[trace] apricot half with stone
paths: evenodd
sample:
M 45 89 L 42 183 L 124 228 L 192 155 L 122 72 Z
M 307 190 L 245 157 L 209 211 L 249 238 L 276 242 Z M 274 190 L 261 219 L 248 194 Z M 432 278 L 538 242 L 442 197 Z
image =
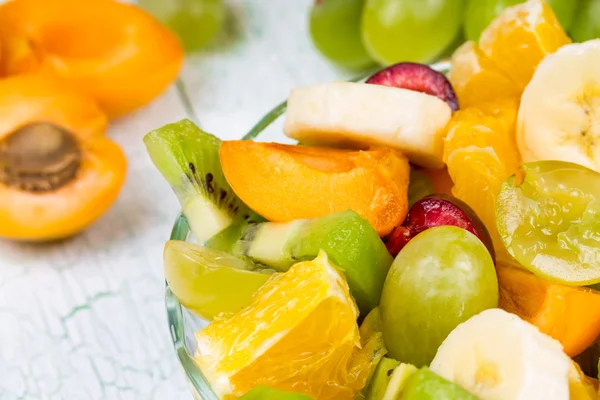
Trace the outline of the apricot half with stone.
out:
M 82 230 L 104 213 L 115 200 L 123 183 L 126 169 L 126 160 L 120 148 L 103 135 L 106 124 L 106 117 L 91 99 L 59 81 L 37 75 L 21 75 L 0 80 L 0 237 L 22 240 L 41 241 L 65 238 Z
M 226 141 L 221 144 L 220 155 L 223 170 L 228 183 L 245 204 L 270 221 L 282 222 L 305 218 L 314 218 L 341 211 L 351 209 L 369 221 L 380 236 L 386 235 L 397 225 L 403 221 L 407 213 L 407 190 L 409 178 L 409 166 L 407 158 L 393 149 L 374 149 L 365 151 L 345 150 L 323 147 L 299 146 L 247 141 Z

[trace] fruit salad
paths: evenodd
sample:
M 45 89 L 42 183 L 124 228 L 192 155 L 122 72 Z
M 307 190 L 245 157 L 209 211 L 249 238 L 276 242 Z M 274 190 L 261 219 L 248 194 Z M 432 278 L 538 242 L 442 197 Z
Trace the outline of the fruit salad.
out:
M 417 63 L 400 63 L 383 69 L 362 82 L 334 82 L 293 89 L 289 95 L 283 130 L 297 145 L 240 140 L 222 141 L 186 120 L 163 126 L 143 138 L 151 159 L 176 193 L 195 241 L 168 241 L 163 256 L 168 285 L 181 304 L 208 324 L 196 334 L 195 363 L 211 386 L 215 399 L 431 400 L 590 400 L 599 398 L 598 371 L 600 344 L 600 154 L 596 148 L 600 130 L 600 39 L 573 44 L 544 0 L 531 0 L 506 9 L 484 29 L 478 41 L 467 41 L 453 53 L 449 75 Z

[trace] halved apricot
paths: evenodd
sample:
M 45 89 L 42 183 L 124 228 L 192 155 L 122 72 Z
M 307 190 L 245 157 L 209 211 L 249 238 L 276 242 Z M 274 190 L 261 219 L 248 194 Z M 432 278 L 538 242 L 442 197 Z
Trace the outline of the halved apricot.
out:
M 0 237 L 23 240 L 38 241 L 58 239 L 70 236 L 82 230 L 104 213 L 116 198 L 124 181 L 126 161 L 121 149 L 103 135 L 107 119 L 92 99 L 72 88 L 66 83 L 37 74 L 15 76 L 0 80 Z
M 344 150 L 325 147 L 297 146 L 247 141 L 226 141 L 221 144 L 220 155 L 224 174 L 235 193 L 250 207 L 269 220 L 282 222 L 296 219 L 320 217 L 331 213 L 352 209 L 371 223 L 380 236 L 386 235 L 397 225 L 403 221 L 407 213 L 407 192 L 409 177 L 409 165 L 406 157 L 392 149 L 375 149 L 366 151 Z
M 162 92 L 176 77 L 183 61 L 183 51 L 177 37 L 140 8 L 111 0 L 12 0 L 0 6 L 0 35 L 3 45 L 2 63 L 5 75 L 37 71 L 56 74 L 71 81 L 81 90 L 93 96 L 110 117 L 119 116 L 145 105 Z
M 499 307 L 518 315 L 525 320 L 537 326 L 541 331 L 558 340 L 563 346 L 565 352 L 570 356 L 577 355 L 593 344 L 596 339 L 600 334 L 600 292 L 584 287 L 570 287 L 551 282 L 537 276 L 525 270 L 497 263 L 497 271 L 500 293 Z

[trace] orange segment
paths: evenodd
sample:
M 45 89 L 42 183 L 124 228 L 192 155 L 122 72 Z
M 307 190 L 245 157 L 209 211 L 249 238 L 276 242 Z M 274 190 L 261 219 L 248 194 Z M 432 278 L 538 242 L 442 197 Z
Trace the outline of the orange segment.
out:
M 497 269 L 500 292 L 500 307 L 519 316 L 525 320 L 535 325 L 543 332 L 560 341 L 566 353 L 570 356 L 574 356 L 582 352 L 593 343 L 600 334 L 600 293 L 588 288 L 568 287 L 545 280 L 525 270 L 498 264 Z
M 296 219 L 321 217 L 336 212 L 352 209 L 369 221 L 381 237 L 385 235 L 405 219 L 408 209 L 407 192 L 409 176 L 409 165 L 407 159 L 397 151 L 386 148 L 365 151 L 357 150 L 344 150 L 325 147 L 299 146 L 243 141 L 224 141 L 220 148 L 220 157 L 225 177 L 232 188 L 245 204 L 270 221 L 285 222 Z
M 492 102 L 482 104 L 480 108 L 469 108 L 455 113 L 448 126 L 444 146 L 444 160 L 454 184 L 452 194 L 470 205 L 488 228 L 498 254 L 502 258 L 507 255 L 496 229 L 495 216 L 495 202 L 496 196 L 504 180 L 514 173 L 521 164 L 514 138 L 514 132 L 517 104 L 515 99 L 502 99 Z
M 208 327 L 196 333 L 198 347 L 195 360 L 212 383 L 217 395 L 227 397 L 241 395 L 255 386 L 263 384 L 278 389 L 305 393 L 317 399 L 351 399 L 365 384 L 369 370 L 368 360 L 364 360 L 364 368 L 359 368 L 353 361 L 360 348 L 359 330 L 356 321 L 358 311 L 343 277 L 329 261 L 322 251 L 315 260 L 297 264 L 291 267 L 288 272 L 273 277 L 257 292 L 252 303 L 235 315 L 215 319 Z
M 519 96 L 520 92 L 515 82 L 514 82 L 494 65 L 483 53 L 476 43 L 468 40 L 453 53 L 451 61 L 451 69 L 449 78 L 456 92 L 461 108 L 465 108 L 502 97 L 515 97 Z
M 571 41 L 565 33 L 549 5 L 544 0 L 531 0 L 505 9 L 482 33 L 479 41 L 479 45 L 484 54 L 501 70 L 518 85 L 521 90 L 527 85 L 540 61 L 546 56 Z

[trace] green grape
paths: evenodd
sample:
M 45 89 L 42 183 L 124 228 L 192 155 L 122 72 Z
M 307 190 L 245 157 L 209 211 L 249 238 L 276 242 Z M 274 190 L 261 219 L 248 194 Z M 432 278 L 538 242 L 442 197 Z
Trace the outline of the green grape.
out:
M 463 28 L 467 39 L 477 41 L 480 35 L 490 22 L 506 8 L 513 5 L 525 2 L 527 0 L 470 0 L 466 9 L 464 26 Z M 572 25 L 578 6 L 579 0 L 545 0 L 552 8 L 562 26 L 566 30 Z
M 385 282 L 380 303 L 381 325 L 389 357 L 418 366 L 428 365 L 434 357 L 440 344 L 457 325 L 484 310 L 498 306 L 498 284 L 493 261 L 486 247 L 476 236 L 465 230 L 454 226 L 439 226 L 424 231 L 411 240 L 400 252 L 392 265 Z
M 496 220 L 498 231 L 505 246 L 511 255 L 523 266 L 532 272 L 545 278 L 565 284 L 581 286 L 600 282 L 600 174 L 577 164 L 560 161 L 540 161 L 522 164 L 523 180 L 517 184 L 515 176 L 509 178 L 502 186 L 496 201 Z
M 365 0 L 317 0 L 310 13 L 309 21 L 311 37 L 315 46 L 322 54 L 333 62 L 347 68 L 360 69 L 370 66 L 373 62 L 363 46 L 360 34 L 360 21 Z
M 600 38 L 600 0 L 583 0 L 577 16 L 569 32 L 573 40 L 577 42 L 583 42 L 591 39 Z
M 200 246 L 192 243 L 180 241 L 168 241 L 165 247 L 164 256 L 164 264 L 165 276 L 170 288 L 179 301 L 188 309 L 203 318 L 210 320 L 220 312 L 237 312 L 250 303 L 253 295 L 270 277 L 270 271 L 258 270 L 256 265 L 250 262 L 230 255 L 221 251 Z
M 164 23 L 178 35 L 186 51 L 191 52 L 199 49 L 207 43 L 215 34 L 221 26 L 225 15 L 225 10 L 223 0 L 138 0 L 138 4 L 152 14 L 159 20 Z
M 450 44 L 459 32 L 462 21 L 463 0 L 367 0 L 365 6 L 362 19 L 362 33 L 363 41 L 369 53 L 375 60 L 384 65 L 396 63 L 401 61 L 430 62 L 440 55 Z

